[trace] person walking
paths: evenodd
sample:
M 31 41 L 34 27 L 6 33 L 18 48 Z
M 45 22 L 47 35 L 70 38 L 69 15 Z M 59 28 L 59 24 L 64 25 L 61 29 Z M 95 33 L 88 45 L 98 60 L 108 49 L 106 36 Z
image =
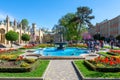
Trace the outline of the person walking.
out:
M 114 43 L 114 41 L 112 40 L 110 41 L 111 49 L 113 49 Z
M 95 50 L 95 51 L 99 51 L 99 46 L 100 44 L 98 40 L 97 41 L 96 40 L 94 44 Z

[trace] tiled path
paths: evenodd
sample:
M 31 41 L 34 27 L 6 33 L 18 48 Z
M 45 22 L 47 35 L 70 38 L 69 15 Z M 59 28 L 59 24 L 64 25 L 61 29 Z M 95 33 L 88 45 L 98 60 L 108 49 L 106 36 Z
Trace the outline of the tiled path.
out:
M 45 80 L 80 80 L 77 75 L 75 71 L 73 66 L 72 65 L 71 60 L 52 60 L 48 69 L 45 76 Z

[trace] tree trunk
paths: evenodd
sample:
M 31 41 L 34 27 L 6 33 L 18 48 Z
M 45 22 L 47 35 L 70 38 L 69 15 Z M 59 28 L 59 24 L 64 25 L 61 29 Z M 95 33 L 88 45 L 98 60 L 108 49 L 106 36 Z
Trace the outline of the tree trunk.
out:
M 11 49 L 12 47 L 12 40 L 11 42 Z
M 76 41 L 78 44 L 79 40 L 81 33 L 81 28 L 82 24 L 80 22 L 79 24 L 79 28 L 77 36 L 77 41 Z

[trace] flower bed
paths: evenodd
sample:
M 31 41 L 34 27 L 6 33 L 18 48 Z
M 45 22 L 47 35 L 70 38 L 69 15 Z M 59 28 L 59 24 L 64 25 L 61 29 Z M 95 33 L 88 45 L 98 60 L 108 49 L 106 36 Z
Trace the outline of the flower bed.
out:
M 113 54 L 120 55 L 120 50 L 112 50 L 112 48 L 109 52 Z
M 87 68 L 85 64 L 84 65 L 84 60 L 76 60 L 78 61 L 74 61 L 73 64 L 74 65 L 76 70 L 78 74 L 79 76 L 80 74 L 81 79 L 84 80 L 119 80 L 120 78 L 120 72 L 104 72 L 96 71 L 89 69 L 88 70 L 88 66 Z
M 89 68 L 96 71 L 107 72 L 120 72 L 120 58 L 114 57 L 109 57 L 111 58 L 105 57 L 106 58 L 99 57 L 97 58 L 96 58 L 93 60 L 88 60 L 84 61 L 84 64 Z
M 2 55 L 0 59 L 0 72 L 31 72 L 29 71 L 33 70 L 37 67 L 38 63 L 39 62 L 34 59 L 24 59 L 23 56 L 19 56 L 18 58 L 14 59 L 13 60 L 14 55 L 8 55 L 10 56 Z
M 46 60 L 48 61 L 44 60 L 37 60 L 37 64 L 38 64 L 36 69 L 32 71 L 28 72 L 17 72 L 19 73 L 14 72 L 10 73 L 12 72 L 0 72 L 0 80 L 44 80 L 45 74 L 47 67 L 48 66 L 50 61 Z
M 18 49 L 29 49 L 38 47 L 38 44 L 28 44 L 24 46 Z

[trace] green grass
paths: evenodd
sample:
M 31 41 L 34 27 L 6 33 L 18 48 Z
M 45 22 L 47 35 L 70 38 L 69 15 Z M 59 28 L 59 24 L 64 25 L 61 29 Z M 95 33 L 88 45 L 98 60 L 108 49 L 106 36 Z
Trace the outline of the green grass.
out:
M 0 56 L 3 55 L 15 55 L 14 59 L 16 59 L 19 55 L 25 53 L 23 51 L 19 50 L 15 51 L 13 51 L 0 54 Z
M 11 52 L 8 54 L 12 54 L 19 55 L 24 53 L 24 52 L 20 50 L 15 51 Z
M 107 57 L 114 56 L 106 53 L 108 52 L 101 52 L 97 53 L 100 54 L 106 57 Z
M 111 46 L 104 46 L 104 48 L 109 49 L 111 49 Z M 113 47 L 113 49 L 118 50 L 120 49 L 119 47 Z
M 111 46 L 104 46 L 104 48 L 111 49 Z
M 82 73 L 85 78 L 120 78 L 120 72 L 101 72 L 93 71 L 87 68 L 86 67 L 83 63 L 83 60 L 78 60 L 80 61 L 74 61 L 77 66 Z
M 33 71 L 29 72 L 19 73 L 0 73 L 0 77 L 42 77 L 49 63 L 48 59 L 47 61 L 43 60 L 45 61 L 41 60 L 38 62 L 40 63 L 37 69 Z

